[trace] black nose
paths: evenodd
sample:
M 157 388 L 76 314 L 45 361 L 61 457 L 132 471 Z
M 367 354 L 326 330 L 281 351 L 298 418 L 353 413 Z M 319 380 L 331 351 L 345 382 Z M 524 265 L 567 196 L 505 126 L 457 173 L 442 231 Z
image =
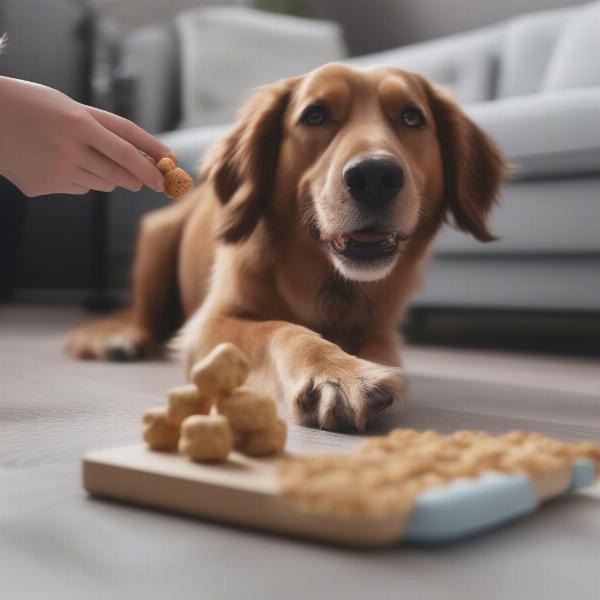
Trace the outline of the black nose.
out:
M 374 205 L 382 205 L 392 200 L 404 184 L 404 172 L 394 159 L 388 156 L 361 156 L 348 163 L 343 171 L 343 182 L 350 193 L 357 201 Z

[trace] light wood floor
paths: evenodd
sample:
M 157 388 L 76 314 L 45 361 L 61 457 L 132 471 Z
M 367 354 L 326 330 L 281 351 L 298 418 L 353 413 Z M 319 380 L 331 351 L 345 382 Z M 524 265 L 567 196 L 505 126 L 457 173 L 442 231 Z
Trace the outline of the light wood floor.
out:
M 44 306 L 0 306 L 0 557 L 0 597 L 31 597 L 37 585 L 43 586 L 45 597 L 65 597 L 59 572 L 79 591 L 79 597 L 119 597 L 136 598 L 143 588 L 146 598 L 171 597 L 240 598 L 350 598 L 352 589 L 362 597 L 376 590 L 387 597 L 402 588 L 414 597 L 433 598 L 438 590 L 447 598 L 518 598 L 519 584 L 508 577 L 512 569 L 515 580 L 537 573 L 547 588 L 544 598 L 563 598 L 578 585 L 578 598 L 598 597 L 600 571 L 585 557 L 596 554 L 600 537 L 600 503 L 598 491 L 542 511 L 543 515 L 444 551 L 423 554 L 420 550 L 402 550 L 402 561 L 397 554 L 362 558 L 343 552 L 186 520 L 87 500 L 79 482 L 79 460 L 85 450 L 138 441 L 140 434 L 140 416 L 145 408 L 162 403 L 165 391 L 183 381 L 183 373 L 176 362 L 155 362 L 130 365 L 71 361 L 60 352 L 67 330 L 87 317 L 75 308 Z M 387 431 L 394 427 L 432 428 L 446 432 L 458 429 L 484 429 L 494 433 L 519 428 L 537 430 L 569 440 L 600 439 L 600 361 L 419 347 L 406 349 L 406 365 L 410 380 L 409 403 L 405 410 L 392 410 L 375 421 L 367 434 Z M 354 446 L 360 439 L 356 436 L 329 433 L 291 426 L 290 448 L 315 451 Z M 222 561 L 243 571 L 248 588 L 227 579 Z M 185 564 L 188 571 L 176 580 L 167 573 Z M 317 587 L 313 596 L 303 587 L 307 580 Z M 212 555 L 205 546 L 209 541 L 221 550 Z M 195 597 L 201 581 L 210 592 Z M 260 576 L 259 558 L 268 568 L 268 575 Z M 10 596 L 2 593 L 3 580 L 9 584 Z M 108 594 L 93 595 L 101 588 Z

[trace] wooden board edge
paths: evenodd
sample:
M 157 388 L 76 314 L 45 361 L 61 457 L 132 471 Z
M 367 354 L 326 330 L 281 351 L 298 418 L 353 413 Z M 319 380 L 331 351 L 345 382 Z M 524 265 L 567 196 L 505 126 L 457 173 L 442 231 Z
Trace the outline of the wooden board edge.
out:
M 379 519 L 344 520 L 300 512 L 279 495 L 246 490 L 234 489 L 203 482 L 156 474 L 94 460 L 89 454 L 82 461 L 83 485 L 90 495 L 211 520 L 303 538 L 335 543 L 346 546 L 370 548 L 390 546 L 399 542 L 406 527 L 407 516 L 396 516 Z

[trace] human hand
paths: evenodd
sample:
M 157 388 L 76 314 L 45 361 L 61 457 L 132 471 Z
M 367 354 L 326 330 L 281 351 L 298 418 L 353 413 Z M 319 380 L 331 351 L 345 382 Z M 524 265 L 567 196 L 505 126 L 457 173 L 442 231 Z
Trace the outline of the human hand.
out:
M 145 185 L 156 191 L 163 192 L 163 177 L 159 170 L 139 152 L 140 150 L 156 159 L 173 155 L 167 147 L 135 124 L 114 114 L 81 104 L 58 91 L 38 84 L 0 76 L 0 174 L 7 178 L 29 197 L 55 193 L 84 194 L 91 190 L 110 192 L 118 186 L 137 192 Z

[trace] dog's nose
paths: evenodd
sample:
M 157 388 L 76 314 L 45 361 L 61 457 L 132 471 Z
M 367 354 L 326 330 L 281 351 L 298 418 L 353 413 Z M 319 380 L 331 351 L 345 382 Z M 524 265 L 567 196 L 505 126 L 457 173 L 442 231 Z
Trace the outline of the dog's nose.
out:
M 362 156 L 356 158 L 347 164 L 343 171 L 342 177 L 344 184 L 350 193 L 357 201 L 374 205 L 382 205 L 392 201 L 404 184 L 404 172 L 402 168 L 391 156 Z

